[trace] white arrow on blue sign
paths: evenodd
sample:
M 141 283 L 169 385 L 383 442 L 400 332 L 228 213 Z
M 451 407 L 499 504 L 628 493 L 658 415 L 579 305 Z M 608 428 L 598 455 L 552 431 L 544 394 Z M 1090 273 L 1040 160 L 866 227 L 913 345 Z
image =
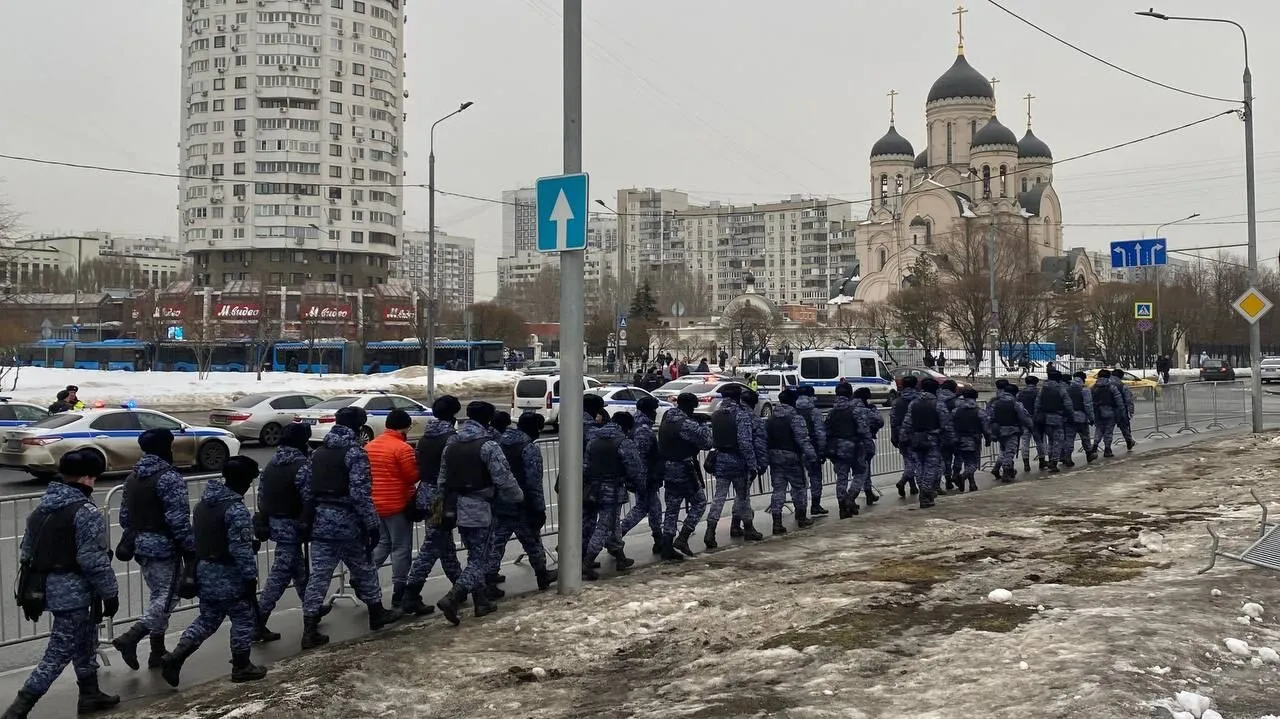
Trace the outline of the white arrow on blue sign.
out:
M 587 173 L 579 173 L 541 178 L 536 181 L 537 246 L 539 252 L 549 253 L 584 250 L 587 244 L 589 181 Z
M 1163 238 L 1148 238 L 1150 239 L 1116 241 L 1111 243 L 1111 267 L 1115 269 L 1135 267 L 1167 265 L 1167 241 Z

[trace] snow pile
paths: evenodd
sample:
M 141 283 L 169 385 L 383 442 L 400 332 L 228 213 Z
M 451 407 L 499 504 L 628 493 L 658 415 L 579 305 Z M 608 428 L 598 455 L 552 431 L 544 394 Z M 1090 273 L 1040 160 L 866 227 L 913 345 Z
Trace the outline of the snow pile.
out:
M 1011 602 L 1013 598 L 1012 593 L 1008 590 L 1001 588 L 990 591 L 987 597 L 988 601 L 996 603 L 1005 604 Z
M 1225 638 L 1224 643 L 1228 651 L 1237 656 L 1250 656 L 1251 652 L 1247 642 L 1233 638 Z
M 1185 691 L 1180 691 L 1175 696 L 1175 700 L 1177 704 L 1197 719 L 1203 719 L 1204 712 L 1209 711 L 1212 703 L 1209 698 L 1193 692 Z
M 1243 605 L 1242 610 L 1243 613 L 1253 619 L 1260 619 L 1264 612 L 1263 606 L 1257 603 L 1250 602 Z
M 179 408 L 192 410 L 211 409 L 247 394 L 286 391 L 310 392 L 324 397 L 360 390 L 386 390 L 418 398 L 425 396 L 427 384 L 425 367 L 410 367 L 390 373 L 372 375 L 264 373 L 260 382 L 255 373 L 211 373 L 202 381 L 193 373 L 167 372 L 135 372 L 23 367 L 18 373 L 7 376 L 0 392 L 16 400 L 46 405 L 52 402 L 56 393 L 68 385 L 80 386 L 80 398 L 88 402 L 101 400 L 112 406 L 133 399 L 141 406 Z M 462 371 L 436 370 L 435 375 L 437 392 L 469 396 L 510 394 L 520 373 L 488 370 Z

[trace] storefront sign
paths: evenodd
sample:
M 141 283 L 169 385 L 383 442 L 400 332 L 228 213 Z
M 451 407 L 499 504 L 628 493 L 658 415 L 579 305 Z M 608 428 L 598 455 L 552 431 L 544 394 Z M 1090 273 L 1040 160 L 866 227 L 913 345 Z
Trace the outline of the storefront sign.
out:
M 415 320 L 416 316 L 414 308 L 400 305 L 392 305 L 384 308 L 383 313 L 383 321 L 390 323 L 411 323 Z
M 311 305 L 303 308 L 300 315 L 301 319 L 314 321 L 329 322 L 346 321 L 352 318 L 350 305 Z
M 215 306 L 214 317 L 220 320 L 243 321 L 255 321 L 259 319 L 261 315 L 261 307 L 255 304 L 239 303 L 221 303 Z

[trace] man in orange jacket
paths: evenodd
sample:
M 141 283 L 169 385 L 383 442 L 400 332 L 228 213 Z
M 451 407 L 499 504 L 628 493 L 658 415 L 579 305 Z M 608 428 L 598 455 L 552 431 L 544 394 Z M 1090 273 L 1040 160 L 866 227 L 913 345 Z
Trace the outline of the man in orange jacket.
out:
M 384 432 L 366 445 L 372 476 L 372 499 L 380 521 L 380 542 L 371 554 L 374 567 L 380 567 L 387 557 L 391 556 L 393 588 L 392 606 L 399 608 L 403 596 L 406 578 L 410 569 L 413 541 L 413 523 L 409 515 L 413 505 L 419 474 L 414 450 L 407 442 L 406 432 L 411 425 L 411 418 L 402 410 L 392 410 L 387 417 Z

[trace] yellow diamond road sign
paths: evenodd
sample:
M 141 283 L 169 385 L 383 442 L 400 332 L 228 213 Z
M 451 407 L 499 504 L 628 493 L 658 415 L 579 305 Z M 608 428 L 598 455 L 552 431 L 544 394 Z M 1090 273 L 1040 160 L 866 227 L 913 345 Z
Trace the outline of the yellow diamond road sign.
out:
M 1257 289 L 1251 287 L 1231 304 L 1234 309 L 1251 324 L 1255 323 L 1273 307 L 1273 303 Z

